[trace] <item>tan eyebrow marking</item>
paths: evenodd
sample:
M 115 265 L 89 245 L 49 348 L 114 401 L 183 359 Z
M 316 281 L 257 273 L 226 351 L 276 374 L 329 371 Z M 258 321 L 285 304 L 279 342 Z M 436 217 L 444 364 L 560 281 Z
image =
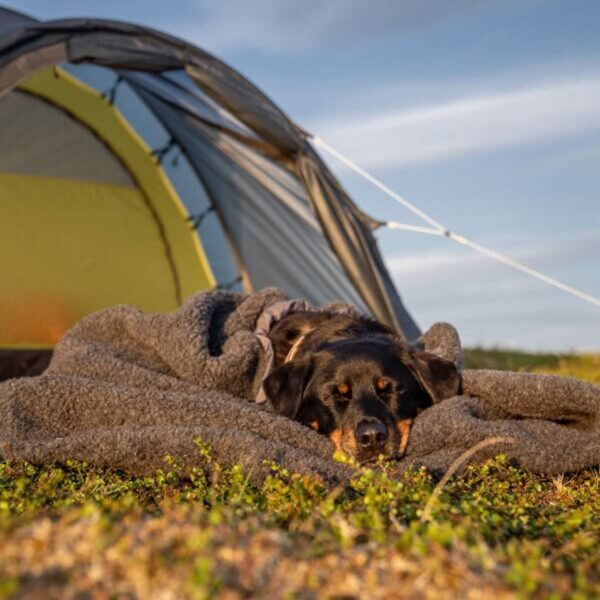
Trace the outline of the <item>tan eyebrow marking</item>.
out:
M 337 391 L 342 395 L 346 395 L 348 394 L 350 390 L 350 386 L 346 383 L 340 383 L 342 384 L 337 384 Z
M 391 383 L 388 379 L 382 377 L 378 377 L 375 383 L 377 389 L 382 391 L 388 389 Z

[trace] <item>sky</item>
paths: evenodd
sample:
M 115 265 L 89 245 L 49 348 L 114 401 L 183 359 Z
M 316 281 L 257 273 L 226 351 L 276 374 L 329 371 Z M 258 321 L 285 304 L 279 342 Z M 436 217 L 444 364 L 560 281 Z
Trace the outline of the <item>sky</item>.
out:
M 128 0 L 2 0 L 3 4 L 43 19 L 82 16 L 118 19 L 144 24 L 181 37 L 213 53 L 247 76 L 305 129 L 327 142 L 447 227 L 594 296 L 600 297 L 600 16 L 600 3 L 595 0 L 301 0 L 180 0 L 176 2 Z M 456 325 L 465 344 L 553 351 L 600 350 L 600 309 L 443 238 L 382 228 L 376 232 L 385 260 L 404 301 L 422 329 L 441 319 Z M 422 225 L 421 221 L 331 157 L 324 157 L 362 209 L 380 219 Z

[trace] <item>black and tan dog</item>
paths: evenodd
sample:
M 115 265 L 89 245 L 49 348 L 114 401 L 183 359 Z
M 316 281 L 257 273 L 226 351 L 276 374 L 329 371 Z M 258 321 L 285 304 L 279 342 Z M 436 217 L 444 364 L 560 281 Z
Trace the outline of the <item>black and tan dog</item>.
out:
M 362 463 L 373 461 L 382 455 L 388 458 L 400 458 L 405 451 L 413 419 L 422 410 L 443 399 L 458 394 L 460 386 L 460 376 L 454 364 L 436 356 L 411 347 L 385 326 L 369 318 L 322 312 L 297 312 L 281 319 L 268 334 L 274 349 L 274 369 L 264 382 L 264 390 L 275 411 L 298 421 L 329 437 L 338 448 Z

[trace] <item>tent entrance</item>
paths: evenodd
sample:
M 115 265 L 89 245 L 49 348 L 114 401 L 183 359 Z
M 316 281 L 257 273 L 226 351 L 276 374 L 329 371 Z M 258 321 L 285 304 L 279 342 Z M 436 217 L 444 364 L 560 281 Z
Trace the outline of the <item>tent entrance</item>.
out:
M 90 312 L 119 303 L 135 304 L 152 313 L 174 310 L 185 297 L 197 290 L 212 288 L 216 284 L 198 238 L 189 230 L 186 210 L 148 148 L 99 94 L 60 70 L 58 78 L 52 68 L 38 74 L 0 100 L 0 128 L 11 143 L 0 148 L 0 193 L 2 217 L 0 224 L 0 307 L 0 348 L 52 346 L 71 325 Z

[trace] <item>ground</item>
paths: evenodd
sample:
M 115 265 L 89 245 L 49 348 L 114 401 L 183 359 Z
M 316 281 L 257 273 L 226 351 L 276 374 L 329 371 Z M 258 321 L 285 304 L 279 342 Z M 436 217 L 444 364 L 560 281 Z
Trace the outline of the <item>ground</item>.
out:
M 208 598 L 213 597 L 324 598 L 476 598 L 503 597 L 600 598 L 600 473 L 594 469 L 563 477 L 535 476 L 500 457 L 446 483 L 437 499 L 431 497 L 437 483 L 423 471 L 410 472 L 400 481 L 390 480 L 384 470 L 364 470 L 346 490 L 327 491 L 316 481 L 273 468 L 273 475 L 259 488 L 252 486 L 239 468 L 223 469 L 209 481 L 202 472 L 193 472 L 184 480 L 167 467 L 153 478 L 136 479 L 79 464 L 41 469 L 27 464 L 0 463 L 0 598 Z M 600 355 L 570 356 L 541 355 L 472 349 L 466 353 L 467 366 L 552 372 L 585 378 L 600 385 Z M 211 453 L 200 444 L 198 452 Z

